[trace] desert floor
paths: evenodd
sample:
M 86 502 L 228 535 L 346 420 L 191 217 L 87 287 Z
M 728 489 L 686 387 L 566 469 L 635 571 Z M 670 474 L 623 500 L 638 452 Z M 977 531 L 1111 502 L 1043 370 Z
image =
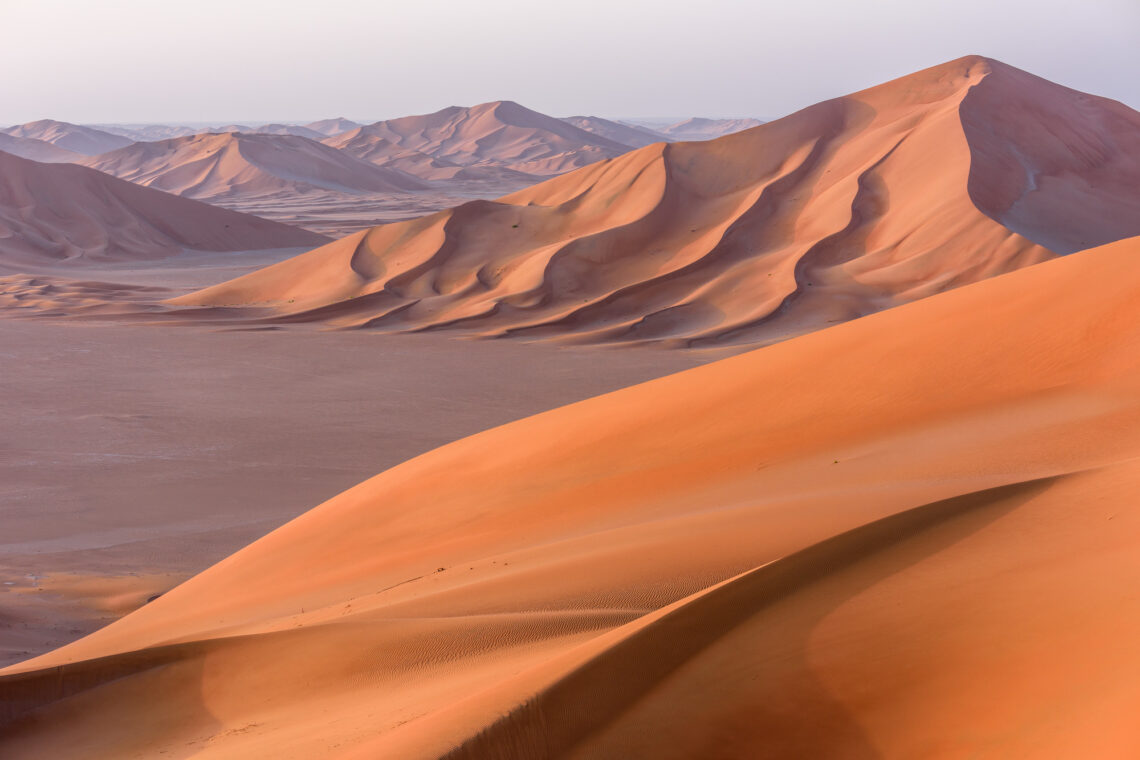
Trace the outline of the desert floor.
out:
M 383 335 L 360 331 L 327 332 L 301 327 L 271 330 L 141 324 L 146 315 L 119 320 L 63 318 L 74 294 L 61 287 L 46 308 L 1 309 L 0 355 L 0 520 L 6 527 L 0 542 L 0 667 L 72 641 L 126 613 L 318 503 L 391 466 L 453 440 L 522 417 L 719 358 L 722 354 L 629 348 L 606 350 L 499 341 L 472 342 L 443 335 Z M 67 269 L 65 282 L 112 283 L 160 288 L 145 295 L 165 297 L 223 280 L 295 252 L 273 251 L 249 254 L 191 255 L 143 266 L 114 264 L 82 270 Z M 88 294 L 109 288 L 90 284 Z

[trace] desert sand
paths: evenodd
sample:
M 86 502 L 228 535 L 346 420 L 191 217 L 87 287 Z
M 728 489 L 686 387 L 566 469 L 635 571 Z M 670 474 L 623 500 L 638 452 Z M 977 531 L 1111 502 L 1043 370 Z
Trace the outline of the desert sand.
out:
M 1140 514 L 1132 510 L 1140 476 L 1140 113 L 973 55 L 707 142 L 656 141 L 504 196 L 362 230 L 303 253 L 268 238 L 310 233 L 121 181 L 92 169 L 0 156 L 0 354 L 0 448 L 0 603 L 0 755 L 7 758 L 726 758 L 1107 758 L 1140 756 L 1136 709 Z M 352 213 L 323 195 L 346 161 L 427 183 L 494 182 L 583 163 L 629 125 L 584 116 L 560 121 L 500 102 L 360 127 L 335 119 L 308 126 L 326 145 L 279 124 L 183 141 L 227 140 L 149 178 L 220 190 L 217 199 L 273 199 L 285 219 Z M 138 142 L 119 151 L 117 170 L 140 180 L 170 149 Z M 690 120 L 676 134 L 748 126 Z
M 131 138 L 106 132 L 95 128 L 47 119 L 41 120 L 11 127 L 0 131 L 15 137 L 39 140 L 82 155 L 91 156 L 124 147 L 132 142 Z
M 708 142 L 657 144 L 578 170 L 495 201 L 477 201 L 425 218 L 375 227 L 286 262 L 178 300 L 179 306 L 245 306 L 251 319 L 305 320 L 394 331 L 447 329 L 480 335 L 600 342 L 654 342 L 690 346 L 772 342 L 958 287 L 1081 249 L 1140 233 L 1140 115 L 1120 104 L 1069 90 L 998 62 L 971 56 L 811 108 L 756 128 Z
M 81 166 L 31 161 L 0 151 L 0 273 L 28 270 L 46 262 L 140 260 L 168 257 L 187 249 L 202 251 L 230 251 L 309 246 L 328 240 L 322 235 L 153 190 Z
M 1048 747 L 1051 757 L 1126 756 L 1140 749 L 1132 718 L 1139 616 L 1131 610 L 1140 564 L 1134 549 L 1140 521 L 1129 509 L 1140 477 L 1140 336 L 1138 325 L 1140 241 L 1130 240 L 1043 264 L 770 347 L 496 428 L 405 462 L 321 505 L 112 625 L 60 650 L 1 671 L 9 713 L 38 706 L 34 717 L 10 725 L 3 738 L 10 757 L 43 757 L 78 747 L 90 758 L 166 753 L 198 757 L 815 757 L 1024 756 Z
M 683 141 L 689 141 L 713 139 L 761 125 L 762 121 L 752 118 L 730 119 L 711 119 L 699 117 L 694 117 L 672 124 L 661 127 L 657 130 L 672 140 Z
M 405 117 L 375 123 L 326 139 L 324 143 L 382 165 L 390 152 L 411 150 L 463 167 L 491 167 L 545 178 L 628 152 L 631 146 L 581 129 L 565 121 L 551 117 L 510 101 L 496 101 L 471 107 L 453 106 L 431 114 Z
M 47 141 L 29 138 L 17 137 L 0 132 L 0 152 L 32 160 L 51 163 L 70 162 L 77 162 L 83 159 L 82 155 L 55 145 Z

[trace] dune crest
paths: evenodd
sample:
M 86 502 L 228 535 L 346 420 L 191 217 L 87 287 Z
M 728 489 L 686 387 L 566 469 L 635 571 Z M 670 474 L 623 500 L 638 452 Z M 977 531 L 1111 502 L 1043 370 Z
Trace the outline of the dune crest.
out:
M 404 174 L 383 169 L 355 159 L 312 140 L 291 134 L 231 133 L 207 133 L 167 140 L 139 143 L 87 160 L 86 165 L 134 183 L 197 199 L 210 200 L 238 196 L 293 195 L 331 190 L 347 193 L 398 193 L 423 188 L 422 184 Z
M 71 164 L 43 164 L 0 152 L 0 263 L 6 266 L 61 261 L 79 258 L 106 261 L 163 258 L 187 249 L 206 251 L 236 251 L 314 245 L 328 239 L 308 231 L 215 207 L 126 182 L 95 170 Z
M 1 131 L 10 136 L 40 140 L 81 155 L 92 156 L 129 145 L 133 142 L 131 138 L 103 131 L 95 128 L 47 119 L 17 125 Z
M 1134 727 L 1136 648 L 1140 617 L 1130 599 L 1140 578 L 1140 515 L 1130 506 L 1140 481 L 1140 271 L 1140 239 L 1129 239 L 488 431 L 406 462 L 328 501 L 111 626 L 64 648 L 0 672 L 10 723 L 2 737 L 11 758 L 40 757 L 82 745 L 93 759 L 192 747 L 198 757 L 262 756 L 352 758 L 832 756 L 889 757 L 996 755 L 1127 756 L 1140 747 Z M 108 731 L 127 715 L 149 730 Z
M 377 227 L 280 264 L 177 300 L 176 305 L 255 304 L 248 316 L 400 331 L 454 329 L 479 335 L 603 342 L 657 342 L 693 346 L 769 342 L 861 316 L 1140 232 L 1140 115 L 1116 103 L 1072 91 L 990 60 L 971 56 L 807 109 L 786 118 L 709 142 L 655 144 L 492 201 L 475 201 L 429 217 Z M 1013 158 L 1034 168 L 1032 186 L 1001 180 Z M 1046 113 L 1056 133 L 1045 139 L 1036 117 Z M 1017 102 L 1026 120 L 1000 110 L 1007 98 Z M 1076 215 L 1055 213 L 1062 205 Z
M 542 114 L 510 101 L 497 101 L 470 107 L 450 107 L 432 114 L 403 117 L 363 126 L 324 140 L 327 144 L 379 165 L 385 165 L 389 157 L 407 151 L 415 151 L 467 169 L 472 173 L 486 169 L 507 170 L 534 177 L 550 177 L 627 152 L 630 146 L 581 129 L 565 121 Z

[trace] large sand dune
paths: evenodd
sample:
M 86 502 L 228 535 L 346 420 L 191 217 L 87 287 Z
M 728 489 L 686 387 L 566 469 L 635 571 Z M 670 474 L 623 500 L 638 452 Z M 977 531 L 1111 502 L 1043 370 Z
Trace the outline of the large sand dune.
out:
M 318 758 L 759 757 L 1130 757 L 1140 751 L 1135 722 L 1137 655 L 1140 515 L 1133 507 L 1140 478 L 1140 245 L 1136 238 L 1056 260 L 804 337 L 496 428 L 408 461 L 323 504 L 129 616 L 69 646 L 1 672 L 0 685 L 9 717 L 34 708 L 1 738 L 9 758 L 158 756 Z
M 0 264 L 8 267 L 81 258 L 97 260 L 156 259 L 187 249 L 206 251 L 235 251 L 315 245 L 328 238 L 308 231 L 215 207 L 126 182 L 89 168 L 67 164 L 44 164 L 0 152 Z
M 82 160 L 82 155 L 45 141 L 31 138 L 13 136 L 0 132 L 0 151 L 31 160 L 54 163 L 69 162 L 76 162 Z
M 394 330 L 456 329 L 483 335 L 609 342 L 662 341 L 692 345 L 768 342 L 888 308 L 1088 247 L 1140 233 L 1140 115 L 1118 103 L 1069 90 L 998 62 L 971 56 L 804 110 L 778 121 L 709 142 L 658 144 L 568 174 L 494 201 L 476 201 L 424 218 L 376 227 L 264 270 L 181 299 L 178 305 L 245 305 L 250 318 L 278 318 Z
M 674 124 L 661 127 L 659 131 L 671 140 L 686 141 L 713 139 L 762 125 L 762 121 L 752 118 L 726 119 L 713 119 L 698 117 L 694 117 Z
M 630 146 L 581 129 L 569 123 L 537 112 L 510 101 L 498 101 L 470 107 L 450 107 L 431 114 L 405 117 L 370 124 L 326 139 L 324 143 L 383 166 L 389 155 L 411 150 L 464 167 L 505 169 L 539 177 L 549 177 L 627 152 Z
M 133 140 L 128 137 L 110 133 L 90 127 L 45 119 L 11 127 L 1 131 L 11 136 L 41 140 L 76 153 L 89 156 L 120 148 L 130 144 Z
M 564 117 L 562 120 L 586 131 L 634 148 L 643 147 L 659 142 L 671 141 L 670 137 L 646 127 L 614 121 L 594 116 Z
M 330 191 L 345 193 L 397 193 L 423 188 L 422 184 L 404 174 L 374 166 L 306 138 L 289 134 L 207 133 L 167 140 L 134 144 L 87 160 L 86 165 L 135 183 L 202 200 L 218 200 L 233 197 L 292 195 Z

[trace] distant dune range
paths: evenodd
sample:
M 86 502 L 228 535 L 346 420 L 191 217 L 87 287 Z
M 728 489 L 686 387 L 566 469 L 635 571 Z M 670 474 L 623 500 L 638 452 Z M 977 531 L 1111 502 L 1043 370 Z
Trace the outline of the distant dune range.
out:
M 16 137 L 40 140 L 81 155 L 94 155 L 126 146 L 132 142 L 131 138 L 113 134 L 94 128 L 46 119 L 11 127 L 0 132 Z
M 325 140 L 327 144 L 377 163 L 382 163 L 384 154 L 375 150 L 376 145 L 390 146 L 389 151 L 416 151 L 461 167 L 491 166 L 540 177 L 549 177 L 627 152 L 631 146 L 579 128 L 571 123 L 545 115 L 509 101 L 498 101 L 469 108 L 453 107 L 431 114 L 405 117 L 363 126 Z
M 496 428 L 408 461 L 332 499 L 109 627 L 49 654 L 0 671 L 8 717 L 39 708 L 0 736 L 8 758 L 145 756 L 326 758 L 651 757 L 1132 757 L 1140 751 L 1135 725 L 1140 615 L 1133 596 L 1140 581 L 1140 514 L 1134 508 L 1140 466 L 1140 239 L 1073 255 L 817 333 Z
M 352 193 L 390 193 L 424 189 L 424 184 L 405 174 L 377 167 L 311 140 L 296 135 L 224 132 L 201 134 L 159 141 L 134 143 L 124 148 L 87 159 L 86 165 L 117 177 L 179 195 L 205 200 L 223 199 L 229 196 L 290 196 L 330 190 Z
M 676 139 L 648 128 L 591 117 L 556 119 L 509 102 L 495 102 L 363 125 L 341 117 L 306 124 L 233 124 L 211 127 L 149 124 L 84 126 L 46 119 L 0 130 L 0 151 L 39 161 L 81 163 L 130 181 L 339 237 L 387 221 L 414 218 L 476 198 L 498 197 L 581 166 L 655 142 Z M 747 120 L 704 120 L 707 136 L 742 127 Z
M 1140 115 L 1119 103 L 1076 92 L 989 59 L 969 57 L 815 106 L 774 122 L 708 142 L 651 145 L 492 201 L 475 201 L 430 216 L 362 231 L 304 255 L 174 301 L 176 306 L 241 306 L 252 320 L 319 321 L 335 326 L 402 331 L 449 329 L 480 335 L 601 342 L 657 341 L 689 346 L 768 342 L 875 312 L 1079 250 L 1140 233 Z
M 0 268 L 16 268 L 29 264 L 59 263 L 71 260 L 96 261 L 150 260 L 170 256 L 185 249 L 205 251 L 233 251 L 318 245 L 327 238 L 311 232 L 142 187 L 82 166 L 40 163 L 0 152 Z

